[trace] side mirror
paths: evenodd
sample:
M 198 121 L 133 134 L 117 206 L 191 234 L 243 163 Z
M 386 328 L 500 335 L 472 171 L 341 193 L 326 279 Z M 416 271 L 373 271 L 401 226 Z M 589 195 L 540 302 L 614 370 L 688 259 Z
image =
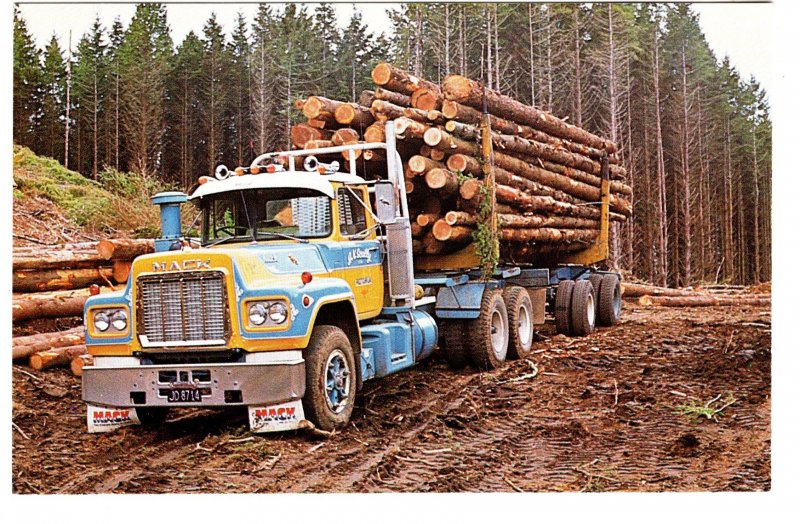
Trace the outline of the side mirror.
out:
M 395 188 L 391 181 L 385 180 L 378 180 L 375 185 L 375 199 L 376 215 L 382 224 L 394 223 L 397 215 L 396 211 L 397 205 Z

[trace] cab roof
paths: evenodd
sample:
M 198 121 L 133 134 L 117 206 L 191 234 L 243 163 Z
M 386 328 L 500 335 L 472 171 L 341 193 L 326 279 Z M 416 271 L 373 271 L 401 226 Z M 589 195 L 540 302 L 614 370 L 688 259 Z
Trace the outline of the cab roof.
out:
M 366 183 L 363 178 L 347 173 L 338 172 L 328 175 L 323 175 L 315 172 L 299 171 L 281 171 L 273 173 L 249 174 L 238 176 L 230 176 L 223 180 L 210 179 L 209 181 L 198 186 L 188 197 L 191 200 L 233 191 L 256 189 L 278 189 L 299 188 L 315 191 L 331 198 L 335 197 L 334 189 L 331 183 L 352 184 L 362 184 Z

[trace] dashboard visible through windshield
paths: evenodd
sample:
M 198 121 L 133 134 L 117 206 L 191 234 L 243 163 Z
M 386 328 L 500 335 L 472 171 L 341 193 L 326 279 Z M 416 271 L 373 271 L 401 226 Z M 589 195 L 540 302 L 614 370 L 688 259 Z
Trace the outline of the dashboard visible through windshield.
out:
M 202 241 L 204 245 L 231 241 L 268 240 L 293 237 L 301 239 L 328 237 L 331 232 L 331 203 L 329 198 L 313 191 L 293 188 L 238 191 L 224 193 L 205 198 L 201 204 L 203 213 Z

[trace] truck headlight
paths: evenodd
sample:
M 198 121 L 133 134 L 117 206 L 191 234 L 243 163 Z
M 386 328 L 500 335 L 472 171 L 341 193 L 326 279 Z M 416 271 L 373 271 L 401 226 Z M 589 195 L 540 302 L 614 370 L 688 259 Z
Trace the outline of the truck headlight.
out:
M 124 310 L 120 310 L 111 315 L 111 323 L 114 328 L 118 331 L 124 331 L 127 327 L 128 320 L 127 315 Z
M 261 303 L 256 303 L 251 305 L 249 309 L 249 319 L 251 324 L 259 326 L 264 324 L 267 318 L 267 308 Z
M 111 324 L 110 320 L 109 315 L 104 312 L 100 312 L 94 316 L 94 326 L 98 331 L 103 332 L 107 331 Z
M 269 311 L 269 316 L 271 321 L 277 324 L 281 324 L 285 322 L 287 318 L 287 309 L 285 305 L 281 302 L 275 302 L 270 306 Z

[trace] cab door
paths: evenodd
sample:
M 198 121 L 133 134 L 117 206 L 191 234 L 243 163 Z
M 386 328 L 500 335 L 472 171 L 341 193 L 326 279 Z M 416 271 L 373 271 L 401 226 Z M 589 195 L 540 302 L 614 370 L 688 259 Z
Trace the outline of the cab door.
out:
M 337 188 L 336 197 L 337 208 L 335 225 L 341 245 L 341 268 L 336 271 L 338 277 L 347 281 L 354 293 L 359 319 L 371 318 L 378 315 L 383 307 L 384 297 L 384 282 L 381 247 L 375 231 L 373 218 L 364 207 L 370 202 L 366 188 L 362 186 L 343 186 Z

